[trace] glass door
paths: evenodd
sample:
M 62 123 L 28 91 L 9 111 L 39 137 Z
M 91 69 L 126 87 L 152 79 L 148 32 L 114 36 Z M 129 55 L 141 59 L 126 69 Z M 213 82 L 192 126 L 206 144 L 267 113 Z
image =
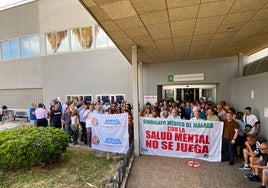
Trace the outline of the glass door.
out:
M 181 100 L 182 99 L 183 89 L 176 89 L 176 95 L 177 93 L 176 98 L 176 100 Z
M 168 90 L 164 90 L 164 98 L 168 100 L 174 100 L 175 96 L 174 95 L 174 89 L 166 89 Z
M 162 99 L 173 100 L 181 100 L 194 102 L 195 101 L 202 97 L 206 99 L 208 101 L 215 101 L 216 97 L 216 84 L 198 84 L 194 85 L 166 85 L 162 86 Z

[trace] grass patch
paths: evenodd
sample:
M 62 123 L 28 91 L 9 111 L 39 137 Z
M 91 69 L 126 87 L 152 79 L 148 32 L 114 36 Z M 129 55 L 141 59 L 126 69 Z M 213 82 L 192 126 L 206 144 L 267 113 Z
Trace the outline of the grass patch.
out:
M 0 187 L 20 188 L 21 187 L 26 188 L 30 188 L 34 187 L 43 188 L 51 187 L 56 188 L 77 188 L 90 187 L 88 183 L 97 187 L 101 187 L 101 179 L 111 172 L 112 167 L 116 166 L 116 163 L 111 159 L 107 160 L 106 158 L 97 158 L 88 150 L 77 150 L 69 147 L 65 153 L 63 153 L 62 158 L 60 162 L 56 164 L 51 164 L 43 167 L 39 166 L 26 169 L 21 169 L 4 172 L 0 171 Z

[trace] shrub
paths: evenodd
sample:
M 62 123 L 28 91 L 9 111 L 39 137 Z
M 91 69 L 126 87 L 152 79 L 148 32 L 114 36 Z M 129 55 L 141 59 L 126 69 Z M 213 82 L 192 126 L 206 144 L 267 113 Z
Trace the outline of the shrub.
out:
M 16 129 L 1 131 L 0 134 L 0 169 L 10 169 L 15 168 L 35 166 L 40 164 L 53 163 L 57 162 L 60 158 L 62 153 L 66 151 L 68 144 L 68 137 L 65 132 L 61 129 L 54 128 L 50 127 L 24 127 Z

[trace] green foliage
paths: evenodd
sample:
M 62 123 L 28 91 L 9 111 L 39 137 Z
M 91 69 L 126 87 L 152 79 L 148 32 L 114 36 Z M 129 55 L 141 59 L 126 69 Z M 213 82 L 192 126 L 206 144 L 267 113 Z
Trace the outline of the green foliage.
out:
M 3 187 L 4 176 L 2 170 L 0 168 L 0 187 Z
M 64 131 L 60 129 L 49 127 L 23 127 L 18 129 L 1 131 L 0 134 L 0 169 L 8 169 L 33 166 L 41 164 L 53 163 L 57 162 L 60 158 L 62 153 L 66 151 L 68 144 L 68 137 Z
M 45 188 L 49 187 L 56 188 L 71 188 L 80 187 L 78 188 L 91 187 L 87 184 L 89 183 L 97 187 L 102 187 L 102 180 L 106 175 L 110 175 L 116 172 L 118 163 L 111 159 L 101 158 L 96 158 L 94 154 L 95 151 L 91 151 L 88 147 L 80 147 L 72 146 L 67 148 L 67 151 L 63 153 L 59 162 L 51 164 L 47 164 L 46 166 L 40 166 L 31 167 L 27 169 L 21 168 L 20 169 L 4 171 L 2 175 L 2 184 L 0 181 L 0 187 L 7 188 L 20 188 L 24 187 L 31 188 Z

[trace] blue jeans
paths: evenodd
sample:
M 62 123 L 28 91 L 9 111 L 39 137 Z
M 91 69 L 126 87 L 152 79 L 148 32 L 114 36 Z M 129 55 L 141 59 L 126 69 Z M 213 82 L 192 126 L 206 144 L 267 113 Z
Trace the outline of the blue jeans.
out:
M 234 162 L 234 156 L 235 148 L 235 144 L 233 144 L 230 142 L 232 141 L 225 138 L 222 138 L 222 160 L 229 160 L 229 162 Z

